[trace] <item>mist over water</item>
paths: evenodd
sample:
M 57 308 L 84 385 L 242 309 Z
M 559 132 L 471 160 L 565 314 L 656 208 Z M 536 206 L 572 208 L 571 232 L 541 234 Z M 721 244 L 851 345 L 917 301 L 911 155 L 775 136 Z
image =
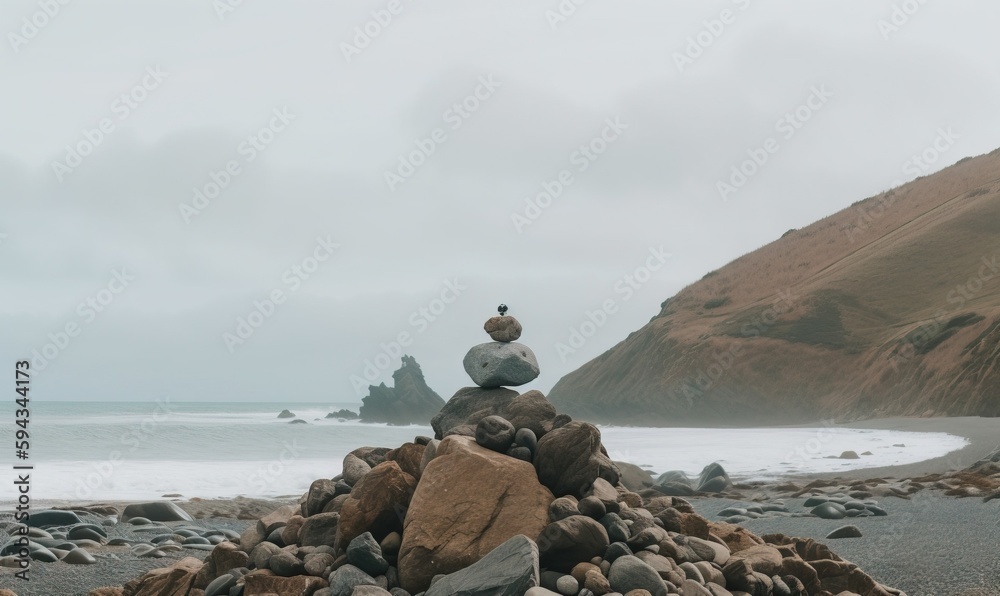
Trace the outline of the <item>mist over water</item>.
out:
M 164 401 L 156 402 L 40 402 L 34 404 L 33 495 L 35 499 L 76 500 L 112 500 L 153 499 L 177 493 L 186 498 L 296 496 L 306 491 L 314 479 L 339 475 L 343 456 L 359 446 L 397 447 L 419 435 L 434 436 L 430 426 L 391 426 L 325 418 L 327 413 L 344 408 L 357 410 L 358 403 L 193 403 Z M 912 463 L 944 455 L 967 444 L 964 438 L 946 434 L 835 428 L 722 429 L 601 427 L 604 443 L 612 459 L 641 465 L 657 474 L 677 468 L 693 475 L 713 461 L 720 462 L 735 480 L 773 479 L 786 474 L 827 472 Z M 858 460 L 828 459 L 848 450 L 873 453 Z M 308 424 L 295 424 L 276 416 L 286 408 Z

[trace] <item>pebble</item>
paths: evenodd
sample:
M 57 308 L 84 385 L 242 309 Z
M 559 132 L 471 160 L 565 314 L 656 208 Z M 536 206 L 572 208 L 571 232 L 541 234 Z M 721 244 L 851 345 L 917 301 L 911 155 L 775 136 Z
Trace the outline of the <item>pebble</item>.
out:
M 862 533 L 860 529 L 853 525 L 849 525 L 838 528 L 826 536 L 827 539 L 856 538 L 862 537 Z

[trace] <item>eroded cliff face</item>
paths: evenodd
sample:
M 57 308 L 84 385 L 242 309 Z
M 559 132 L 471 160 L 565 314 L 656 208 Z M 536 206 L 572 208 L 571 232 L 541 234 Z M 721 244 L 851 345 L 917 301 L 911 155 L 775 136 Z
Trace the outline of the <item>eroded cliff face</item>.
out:
M 559 380 L 549 398 L 562 411 L 599 420 L 635 423 L 745 425 L 890 416 L 1000 416 L 1000 153 L 1000 149 L 863 201 L 731 262 L 664 302 L 660 311 L 648 324 L 599 357 Z
M 383 383 L 378 386 L 370 386 L 368 396 L 364 398 L 360 411 L 361 419 L 366 422 L 382 422 L 392 424 L 429 424 L 430 419 L 445 405 L 444 400 L 427 386 L 420 367 L 412 356 L 403 355 L 401 368 L 393 373 L 394 387 L 388 387 Z

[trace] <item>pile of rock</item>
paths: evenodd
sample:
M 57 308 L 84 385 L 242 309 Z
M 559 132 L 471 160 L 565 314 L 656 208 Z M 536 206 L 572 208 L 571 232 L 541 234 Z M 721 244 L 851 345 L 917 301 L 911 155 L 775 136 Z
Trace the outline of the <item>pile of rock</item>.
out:
M 169 573 L 190 575 L 193 589 L 178 594 L 214 596 L 337 596 L 364 595 L 599 596 L 607 594 L 634 596 L 727 596 L 862 594 L 866 596 L 885 596 L 901 593 L 883 586 L 818 543 L 775 535 L 765 540 L 736 525 L 710 522 L 697 514 L 685 499 L 665 495 L 647 482 L 625 486 L 620 468 L 609 459 L 597 427 L 559 414 L 539 391 L 519 394 L 503 386 L 527 383 L 538 375 L 538 366 L 529 349 L 516 343 L 521 326 L 511 317 L 495 317 L 485 325 L 495 342 L 475 347 L 465 359 L 466 369 L 478 386 L 462 389 L 433 417 L 434 438 L 420 437 L 395 449 L 362 447 L 345 457 L 341 475 L 315 481 L 297 505 L 273 511 L 240 537 L 239 547 L 219 545 L 199 570 L 178 565 Z M 726 484 L 723 474 L 711 473 L 703 480 L 713 489 Z M 152 596 L 152 592 L 132 590 L 124 596 Z

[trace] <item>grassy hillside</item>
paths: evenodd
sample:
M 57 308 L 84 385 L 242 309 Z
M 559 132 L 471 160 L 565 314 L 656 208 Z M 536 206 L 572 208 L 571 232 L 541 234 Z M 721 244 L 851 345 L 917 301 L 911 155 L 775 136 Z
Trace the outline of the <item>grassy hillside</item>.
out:
M 1000 415 L 1000 152 L 964 160 L 940 172 L 867 199 L 733 261 L 664 302 L 660 313 L 629 338 L 559 381 L 549 397 L 562 410 L 607 421 L 673 424 L 749 424 L 806 421 L 826 417 L 849 419 L 893 415 Z

